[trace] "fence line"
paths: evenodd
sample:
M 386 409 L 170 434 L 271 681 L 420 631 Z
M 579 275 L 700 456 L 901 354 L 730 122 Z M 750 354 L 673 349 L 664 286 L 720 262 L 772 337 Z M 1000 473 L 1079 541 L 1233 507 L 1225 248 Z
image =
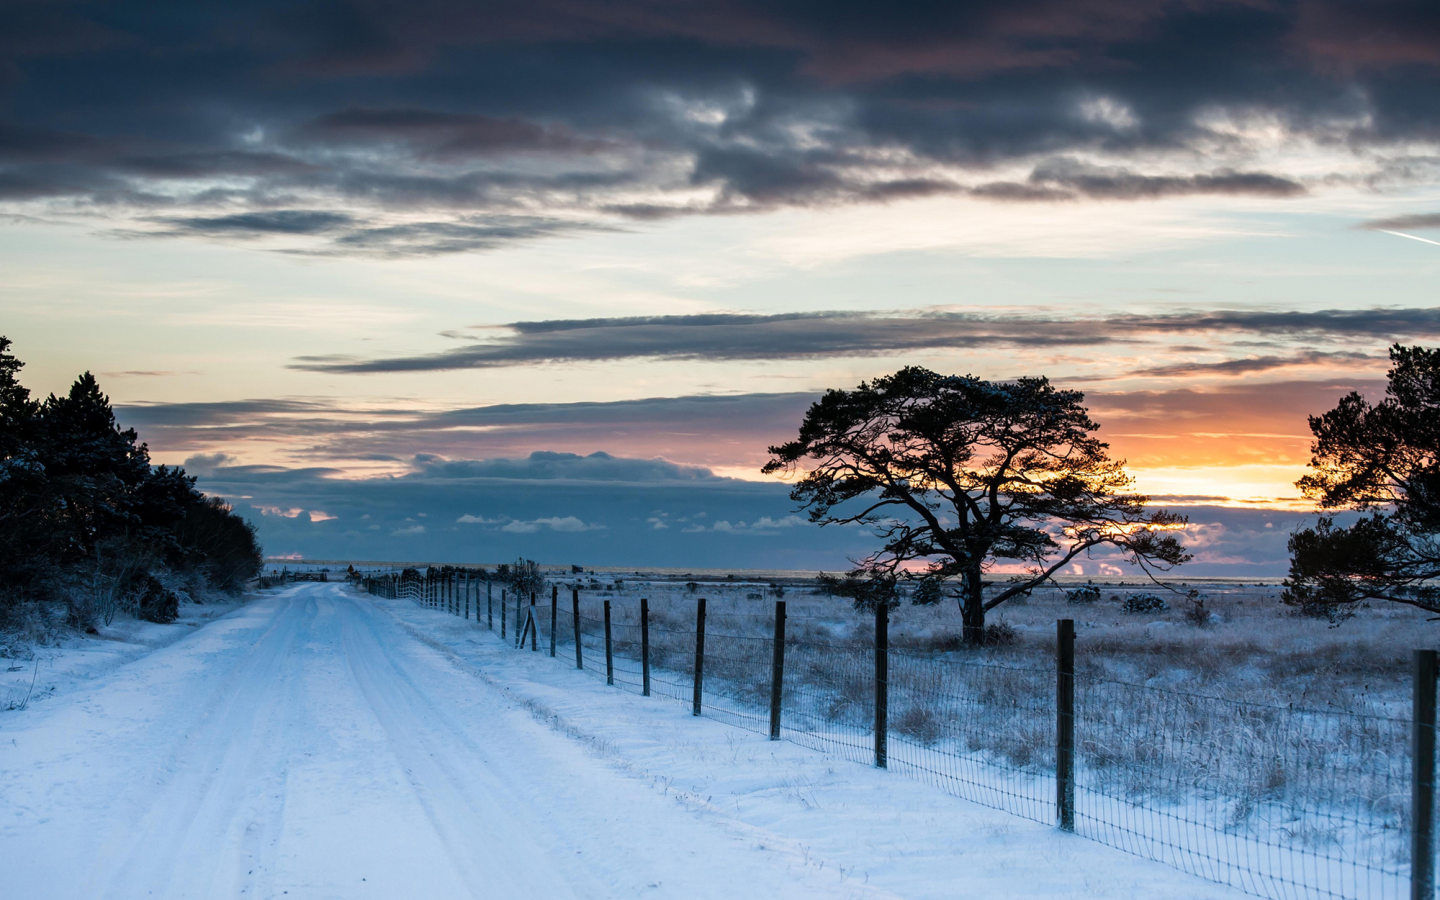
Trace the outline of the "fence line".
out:
M 584 597 L 577 585 L 568 615 L 539 615 L 527 616 L 532 650 L 538 631 L 561 660 L 573 646 L 577 667 L 621 689 L 683 702 L 698 714 L 917 779 L 968 800 L 1072 831 L 1081 836 L 1265 898 L 1434 898 L 1435 651 L 1416 651 L 1414 715 L 1409 719 L 1249 703 L 1076 674 L 1070 620 L 1058 623 L 1055 669 L 973 661 L 962 652 L 916 653 L 887 646 L 884 610 L 870 640 L 816 641 L 786 636 L 784 601 L 777 601 L 768 636 L 734 633 L 734 622 L 761 618 L 706 610 L 703 599 L 684 617 L 668 612 L 656 621 L 646 599 L 633 607 Z M 362 580 L 370 593 L 443 609 L 460 582 L 468 596 L 475 574 L 457 570 L 408 571 Z

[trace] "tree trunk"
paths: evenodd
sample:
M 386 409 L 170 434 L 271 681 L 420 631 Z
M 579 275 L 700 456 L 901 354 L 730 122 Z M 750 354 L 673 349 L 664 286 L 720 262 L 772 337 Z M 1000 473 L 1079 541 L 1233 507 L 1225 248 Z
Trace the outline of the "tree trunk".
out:
M 985 611 L 983 603 L 983 573 L 977 568 L 965 574 L 965 591 L 962 608 L 962 639 L 965 644 L 971 646 L 979 646 L 984 642 Z

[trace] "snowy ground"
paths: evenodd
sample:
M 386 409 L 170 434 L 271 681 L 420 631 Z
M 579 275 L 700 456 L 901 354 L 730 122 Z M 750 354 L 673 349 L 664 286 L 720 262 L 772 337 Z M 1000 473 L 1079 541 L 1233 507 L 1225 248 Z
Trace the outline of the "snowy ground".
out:
M 93 636 L 78 635 L 67 637 L 54 646 L 31 646 L 22 656 L 0 658 L 0 712 L 39 702 L 52 695 L 66 692 L 103 676 L 122 665 L 188 636 L 196 628 L 237 608 L 238 602 L 199 604 L 187 603 L 180 605 L 178 622 L 160 625 L 121 615 Z
M 374 600 L 335 584 L 300 584 L 269 595 L 91 683 L 77 685 L 25 710 L 0 714 L 0 897 L 480 897 L 869 898 L 984 897 L 1239 897 L 1236 892 L 870 768 L 689 715 L 679 704 L 621 693 L 540 653 L 514 650 L 475 624 L 403 601 Z

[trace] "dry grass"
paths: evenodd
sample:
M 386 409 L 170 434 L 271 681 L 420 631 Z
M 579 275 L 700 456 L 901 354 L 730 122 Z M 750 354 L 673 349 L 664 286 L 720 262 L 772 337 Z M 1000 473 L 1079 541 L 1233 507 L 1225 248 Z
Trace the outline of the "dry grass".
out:
M 1410 649 L 1434 641 L 1433 626 L 1403 608 L 1366 610 L 1340 627 L 1292 615 L 1273 586 L 1201 585 L 1209 614 L 1202 627 L 1187 621 L 1184 596 L 1175 596 L 1167 612 L 1126 613 L 1126 596 L 1156 591 L 1151 585 L 1104 585 L 1098 603 L 1068 604 L 1062 589 L 1048 589 L 991 614 L 1020 635 L 1014 645 L 976 650 L 960 646 L 957 608 L 901 606 L 892 616 L 889 699 L 893 752 L 950 772 L 970 758 L 1042 779 L 1054 769 L 1054 622 L 1061 617 L 1076 619 L 1078 761 L 1082 787 L 1116 803 L 1168 809 L 1183 819 L 1291 847 L 1352 846 L 1357 832 L 1403 834 L 1408 787 L 1407 728 Z M 707 596 L 706 694 L 726 698 L 761 720 L 769 702 L 774 596 L 753 584 L 701 584 L 696 588 L 631 576 L 618 588 L 582 592 L 584 616 L 598 626 L 600 600 L 610 598 L 618 654 L 638 658 L 638 598 L 650 599 L 652 665 L 687 683 L 693 667 L 695 598 Z M 863 759 L 874 717 L 873 618 L 840 601 L 792 584 L 785 594 L 788 611 L 784 716 L 787 726 Z M 1366 850 L 1370 858 L 1399 852 L 1384 841 Z

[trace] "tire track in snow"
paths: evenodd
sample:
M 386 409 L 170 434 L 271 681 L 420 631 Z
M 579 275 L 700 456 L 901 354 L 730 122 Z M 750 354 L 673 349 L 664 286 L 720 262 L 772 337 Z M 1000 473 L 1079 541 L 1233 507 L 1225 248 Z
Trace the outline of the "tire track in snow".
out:
M 109 898 L 189 896 L 222 896 L 234 893 L 243 862 L 238 855 L 244 844 L 244 827 L 237 822 L 246 807 L 263 809 L 266 805 L 255 782 L 284 766 L 274 757 L 284 745 L 282 725 L 274 714 L 286 706 L 272 703 L 276 694 L 283 693 L 285 673 L 293 667 L 293 649 L 300 636 L 301 622 L 314 610 L 314 599 L 297 591 L 277 598 L 279 607 L 270 624 L 206 698 L 206 713 L 197 728 L 186 736 L 167 761 L 167 778 L 139 821 L 119 824 L 99 851 L 85 894 Z M 218 850 L 228 857 L 217 866 L 213 854 Z
M 562 842 L 522 798 L 516 796 L 506 784 L 502 761 L 495 758 L 494 751 L 475 742 L 417 685 L 393 652 L 396 629 L 392 623 L 377 619 L 373 611 L 353 601 L 347 605 L 354 614 L 344 617 L 343 640 L 351 675 L 387 734 L 390 746 L 453 865 L 474 896 L 573 898 L 595 896 L 601 885 L 591 883 L 577 889 L 574 880 L 593 881 L 564 863 L 557 866 L 556 854 L 548 849 Z M 392 633 L 390 641 L 383 639 L 376 625 Z

